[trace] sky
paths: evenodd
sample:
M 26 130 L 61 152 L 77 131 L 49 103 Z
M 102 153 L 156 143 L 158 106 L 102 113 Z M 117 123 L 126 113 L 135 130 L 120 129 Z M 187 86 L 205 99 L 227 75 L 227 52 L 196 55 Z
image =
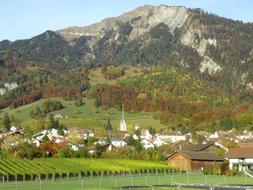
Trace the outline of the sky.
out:
M 19 39 L 26 39 L 40 34 L 47 30 L 56 30 L 72 26 L 85 26 L 99 21 L 107 17 L 117 16 L 134 9 L 145 4 L 154 5 L 166 4 L 167 5 L 184 6 L 190 8 L 201 8 L 205 11 L 236 20 L 241 20 L 245 22 L 253 22 L 253 0 L 0 0 L 0 40 L 7 39 L 13 41 Z

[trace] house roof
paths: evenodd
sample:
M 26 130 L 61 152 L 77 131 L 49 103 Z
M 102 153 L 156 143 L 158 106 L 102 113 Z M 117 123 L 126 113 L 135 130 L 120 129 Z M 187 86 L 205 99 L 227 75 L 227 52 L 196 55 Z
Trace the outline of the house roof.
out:
M 143 138 L 142 137 L 141 142 L 146 141 L 152 144 L 154 143 L 152 141 L 145 138 Z
M 187 150 L 196 151 L 202 151 L 207 148 L 211 146 L 217 146 L 213 143 L 208 143 L 206 144 L 200 144 L 194 145 L 188 148 Z
M 124 139 L 128 134 L 129 136 L 129 133 L 125 131 L 106 131 L 106 136 L 109 136 L 116 139 Z
M 203 151 L 199 152 L 193 151 L 188 151 L 184 150 L 182 151 L 178 151 L 173 154 L 172 154 L 168 157 L 170 158 L 177 153 L 181 154 L 186 157 L 192 160 L 207 161 L 223 161 L 224 159 L 223 157 L 219 156 L 216 152 L 210 151 Z
M 181 135 L 179 136 L 183 135 L 178 131 L 163 131 L 161 132 L 157 135 L 162 136 L 178 136 Z
M 203 151 L 209 147 L 211 146 L 215 146 L 218 147 L 214 144 L 216 143 L 199 144 L 193 145 L 195 144 L 191 144 L 185 141 L 180 141 L 182 142 L 172 144 L 172 147 L 175 149 L 185 150 L 192 151 Z
M 117 147 L 112 144 L 108 143 L 100 145 L 103 147 L 101 148 L 108 148 L 109 146 L 113 146 L 111 147 L 117 149 Z
M 230 150 L 229 151 L 227 157 L 230 158 L 253 158 L 253 147 L 247 147 L 243 148 L 234 148 Z
M 242 148 L 251 147 L 252 149 L 253 145 L 253 142 L 241 142 L 237 144 L 238 146 L 238 147 Z
M 111 139 L 111 142 L 123 142 L 121 141 L 125 142 L 124 139 L 118 138 L 115 138 Z

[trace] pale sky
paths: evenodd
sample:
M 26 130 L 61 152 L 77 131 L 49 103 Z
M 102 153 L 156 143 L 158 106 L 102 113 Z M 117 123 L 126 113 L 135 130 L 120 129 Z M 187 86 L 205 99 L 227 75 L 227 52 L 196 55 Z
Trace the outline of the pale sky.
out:
M 0 31 L 0 40 L 8 39 L 12 41 L 20 39 L 30 38 L 47 30 L 56 30 L 71 26 L 85 26 L 101 20 L 107 17 L 116 16 L 146 4 L 153 5 L 158 5 L 162 4 L 184 6 L 190 8 L 201 8 L 206 11 L 228 18 L 236 20 L 241 20 L 245 22 L 253 22 L 253 0 L 0 0 L 0 22 L 1 26 Z

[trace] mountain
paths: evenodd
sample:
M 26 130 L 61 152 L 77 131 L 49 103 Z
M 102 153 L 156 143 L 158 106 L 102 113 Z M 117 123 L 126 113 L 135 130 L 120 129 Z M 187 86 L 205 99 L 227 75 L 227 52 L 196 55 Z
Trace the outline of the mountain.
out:
M 198 9 L 188 9 L 184 7 L 168 6 L 164 5 L 156 6 L 146 5 L 116 17 L 108 18 L 92 25 L 83 27 L 71 27 L 56 31 L 47 31 L 30 39 L 11 42 L 6 40 L 0 42 L 0 88 L 2 95 L 0 95 L 0 109 L 8 107 L 15 108 L 44 98 L 61 97 L 67 100 L 75 100 L 84 97 L 93 98 L 96 107 L 107 108 L 113 107 L 120 109 L 123 103 L 125 111 L 136 112 L 149 112 L 164 125 L 171 125 L 181 130 L 198 129 L 202 130 L 221 129 L 253 129 L 252 107 L 253 93 L 253 24 L 240 22 L 210 14 Z M 15 84 L 15 88 L 10 90 L 5 89 L 10 84 Z
M 48 31 L 38 36 L 25 40 L 19 40 L 14 42 L 4 41 L 0 42 L 0 63 L 7 62 L 15 62 L 19 64 L 25 64 L 29 63 L 55 66 L 60 67 L 69 67 L 78 66 L 86 64 L 93 65 L 129 64 L 133 65 L 138 64 L 165 64 L 175 66 L 200 76 L 204 79 L 214 81 L 220 86 L 233 94 L 239 94 L 243 97 L 249 95 L 253 88 L 253 24 L 235 21 L 207 13 L 199 9 L 188 9 L 184 7 L 168 6 L 164 5 L 156 6 L 152 6 L 146 5 L 117 17 L 108 18 L 92 25 L 84 27 L 72 27 L 56 31 Z

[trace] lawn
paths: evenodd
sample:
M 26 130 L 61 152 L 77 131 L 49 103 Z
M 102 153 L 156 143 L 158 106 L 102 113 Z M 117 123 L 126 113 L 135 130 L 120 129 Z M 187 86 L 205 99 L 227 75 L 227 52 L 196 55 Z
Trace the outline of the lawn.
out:
M 67 116 L 67 118 L 60 119 L 60 123 L 64 124 L 67 127 L 90 128 L 88 129 L 102 128 L 106 122 L 109 117 L 114 128 L 114 129 L 118 129 L 122 115 L 121 111 L 114 108 L 107 109 L 97 108 L 94 105 L 94 99 L 86 99 L 85 104 L 79 107 L 75 106 L 75 101 L 66 101 L 62 100 L 64 108 L 60 110 L 50 113 L 55 114 L 60 114 L 63 116 Z M 30 118 L 30 112 L 36 108 L 41 106 L 45 99 L 34 102 L 28 105 L 22 106 L 15 109 L 8 109 L 0 111 L 0 117 L 3 117 L 4 113 L 8 112 L 10 116 L 13 115 L 16 120 L 21 123 L 23 127 L 30 126 L 38 126 L 40 121 Z M 162 124 L 157 120 L 153 119 L 151 113 L 135 113 L 125 112 L 125 117 L 127 125 L 127 130 L 132 131 L 137 124 L 144 128 L 151 126 L 158 129 L 162 128 L 166 128 L 166 126 Z
M 154 175 L 134 175 L 118 176 L 90 177 L 71 179 L 63 179 L 65 180 L 58 179 L 54 181 L 44 181 L 22 182 L 18 182 L 4 183 L 0 183 L 0 189 L 9 190 L 19 189 L 20 190 L 59 190 L 57 189 L 65 190 L 74 190 L 97 189 L 118 189 L 122 187 L 131 186 L 147 186 L 151 188 L 141 188 L 144 189 L 151 189 L 155 185 L 166 185 L 175 184 L 180 186 L 180 184 L 196 184 L 219 185 L 253 185 L 253 179 L 247 177 L 241 176 L 235 176 L 231 177 L 210 175 L 192 174 L 189 175 L 185 174 L 162 174 L 158 175 L 152 174 Z M 154 188 L 153 189 L 177 189 L 175 188 Z M 193 188 L 189 188 L 192 190 Z

